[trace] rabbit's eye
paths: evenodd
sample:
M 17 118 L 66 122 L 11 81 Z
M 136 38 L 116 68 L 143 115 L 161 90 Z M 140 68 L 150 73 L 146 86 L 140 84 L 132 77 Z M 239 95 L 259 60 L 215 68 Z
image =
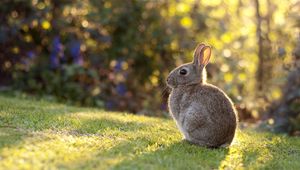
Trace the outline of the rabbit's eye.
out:
M 181 69 L 179 73 L 182 75 L 186 75 L 187 74 L 187 70 L 185 69 Z

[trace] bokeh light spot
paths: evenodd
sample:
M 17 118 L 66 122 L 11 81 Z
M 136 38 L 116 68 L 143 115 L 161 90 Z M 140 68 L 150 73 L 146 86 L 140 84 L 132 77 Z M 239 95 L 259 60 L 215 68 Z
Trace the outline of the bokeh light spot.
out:
M 192 19 L 189 17 L 183 17 L 180 22 L 182 26 L 186 28 L 190 28 L 192 25 Z
M 223 56 L 227 58 L 231 56 L 231 51 L 228 49 L 224 49 L 223 52 Z
M 159 80 L 157 76 L 154 75 L 150 77 L 150 79 L 151 83 L 155 86 L 159 84 L 158 83 Z
M 50 29 L 51 25 L 49 21 L 44 20 L 42 23 L 42 28 L 46 30 Z
M 89 24 L 90 23 L 86 20 L 82 21 L 81 25 L 85 28 L 87 28 Z
M 225 83 L 226 82 L 231 82 L 233 79 L 233 75 L 230 73 L 226 73 L 224 76 Z
M 246 79 L 246 74 L 245 73 L 241 73 L 238 75 L 238 79 L 241 81 L 245 81 Z
M 219 69 L 223 72 L 228 72 L 229 70 L 229 66 L 226 64 L 222 64 L 221 68 Z
M 121 66 L 123 70 L 127 70 L 128 68 L 128 63 L 126 62 L 122 62 Z
M 14 54 L 18 54 L 20 50 L 18 47 L 14 47 L 13 46 L 12 51 Z

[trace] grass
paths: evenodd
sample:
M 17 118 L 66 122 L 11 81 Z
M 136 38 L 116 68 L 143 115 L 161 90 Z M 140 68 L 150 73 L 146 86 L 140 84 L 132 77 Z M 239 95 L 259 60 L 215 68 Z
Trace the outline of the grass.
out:
M 239 130 L 232 146 L 225 149 L 208 149 L 191 145 L 183 141 L 181 136 L 172 120 L 131 115 L 132 114 L 109 112 L 91 108 L 85 108 L 73 107 L 46 101 L 39 101 L 32 99 L 22 99 L 0 94 L 0 169 L 116 169 L 213 169 L 300 169 L 300 139 L 296 137 L 290 137 L 261 132 L 256 132 L 252 130 Z

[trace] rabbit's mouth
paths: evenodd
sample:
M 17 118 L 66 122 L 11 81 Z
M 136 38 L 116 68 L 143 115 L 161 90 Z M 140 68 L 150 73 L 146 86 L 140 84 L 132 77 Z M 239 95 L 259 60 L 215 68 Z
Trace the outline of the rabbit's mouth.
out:
M 175 80 L 169 77 L 168 76 L 166 83 L 170 88 L 176 88 L 177 84 Z

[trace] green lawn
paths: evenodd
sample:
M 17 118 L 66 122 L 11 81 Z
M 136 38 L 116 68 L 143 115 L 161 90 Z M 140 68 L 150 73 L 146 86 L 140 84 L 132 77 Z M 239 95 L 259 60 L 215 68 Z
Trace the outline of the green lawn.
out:
M 208 149 L 191 145 L 183 141 L 181 136 L 172 120 L 130 115 L 132 114 L 109 112 L 97 109 L 73 107 L 46 101 L 37 101 L 33 99 L 20 99 L 0 94 L 0 169 L 106 169 L 203 169 L 276 169 L 300 169 L 300 138 L 294 138 L 266 133 L 260 133 L 249 130 L 239 130 L 232 146 L 226 149 Z

